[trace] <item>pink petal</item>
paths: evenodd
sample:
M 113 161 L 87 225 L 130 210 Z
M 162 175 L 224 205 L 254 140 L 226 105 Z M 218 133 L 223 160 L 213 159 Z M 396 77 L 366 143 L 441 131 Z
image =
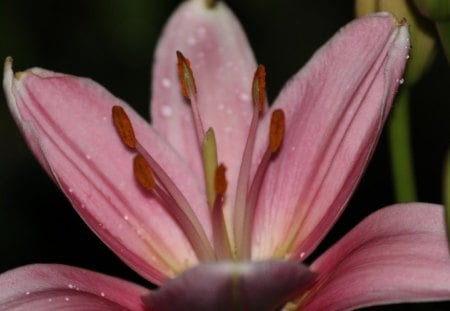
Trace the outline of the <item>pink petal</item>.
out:
M 397 25 L 391 15 L 381 13 L 354 21 L 342 29 L 316 53 L 309 63 L 289 82 L 276 101 L 273 109 L 282 108 L 286 115 L 286 137 L 280 152 L 269 168 L 263 185 L 259 202 L 255 227 L 254 250 L 256 257 L 281 256 L 292 256 L 299 259 L 308 255 L 317 245 L 330 228 L 342 211 L 357 183 L 371 155 L 391 105 L 402 74 L 409 49 L 409 40 L 407 25 Z M 264 137 L 258 141 L 260 148 L 264 143 Z
M 111 120 L 111 105 L 122 105 L 128 113 L 134 125 L 137 136 L 153 155 L 160 160 L 161 164 L 184 192 L 208 232 L 210 232 L 209 218 L 202 190 L 203 185 L 198 185 L 189 169 L 176 154 L 131 108 L 91 80 L 51 72 L 36 68 L 17 74 L 18 78 L 14 79 L 10 59 L 6 63 L 4 86 L 10 107 L 31 148 L 39 160 L 61 188 L 84 220 L 109 247 L 129 265 L 149 280 L 158 283 L 197 262 L 197 260 L 189 244 L 175 223 L 164 210 L 156 198 L 143 192 L 134 179 L 132 171 L 132 153 L 125 148 L 120 140 Z
M 397 205 L 380 210 L 368 217 L 312 264 L 311 269 L 319 274 L 319 279 L 316 286 L 317 291 L 302 310 L 352 310 L 359 307 L 402 302 L 408 302 L 446 300 L 450 300 L 450 259 L 444 224 L 444 212 L 442 206 L 427 204 L 414 203 Z
M 218 2 L 213 9 L 206 8 L 204 1 L 192 0 L 182 4 L 170 19 L 162 35 L 155 54 L 152 90 L 152 118 L 155 128 L 167 139 L 195 170 L 199 176 L 203 176 L 199 143 L 195 135 L 190 103 L 182 98 L 177 71 L 175 51 L 179 50 L 190 60 L 198 91 L 199 107 L 205 128 L 214 127 L 218 147 L 219 159 L 227 168 L 227 178 L 230 185 L 236 185 L 237 177 L 252 110 L 250 93 L 253 76 L 256 66 L 253 54 L 238 20 L 223 2 Z M 235 191 L 234 187 L 230 187 L 227 196 L 231 203 Z M 229 218 L 231 210 L 227 208 L 226 212 Z
M 45 310 L 145 310 L 141 297 L 150 293 L 146 289 L 132 283 L 109 276 L 78 268 L 61 265 L 46 265 L 36 264 L 18 268 L 4 273 L 0 275 L 0 310 L 31 310 L 36 311 Z
M 160 311 L 183 310 L 244 310 L 248 311 L 255 310 L 273 310 L 282 305 L 292 296 L 307 288 L 313 281 L 315 275 L 305 266 L 299 263 L 291 261 L 238 262 L 223 262 L 203 263 L 186 272 L 176 279 L 170 280 L 144 299 L 145 303 L 153 309 Z

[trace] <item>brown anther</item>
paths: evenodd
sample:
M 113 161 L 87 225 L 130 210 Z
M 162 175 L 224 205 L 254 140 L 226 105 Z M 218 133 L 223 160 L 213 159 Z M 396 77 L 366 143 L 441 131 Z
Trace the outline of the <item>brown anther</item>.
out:
M 266 83 L 265 76 L 266 78 L 266 73 L 264 65 L 259 64 L 257 68 L 254 75 L 252 86 L 253 104 L 257 107 L 260 112 L 263 112 L 265 107 L 266 99 Z
M 183 96 L 189 99 L 191 95 L 195 95 L 197 90 L 196 91 L 196 86 L 189 59 L 185 57 L 180 51 L 176 51 L 177 59 L 177 65 L 180 82 Z
M 223 196 L 225 193 L 227 189 L 228 183 L 225 176 L 226 168 L 223 164 L 221 164 L 217 167 L 215 177 L 215 190 L 216 194 L 221 195 Z
M 123 143 L 128 147 L 132 149 L 136 149 L 136 139 L 132 125 L 130 120 L 128 116 L 124 110 L 121 106 L 113 106 L 112 111 L 112 117 L 114 125 Z
M 272 153 L 275 153 L 279 148 L 284 138 L 285 130 L 285 116 L 283 110 L 279 109 L 278 109 L 274 111 L 273 112 L 271 118 L 269 138 L 269 148 Z
M 145 189 L 149 191 L 153 190 L 156 184 L 154 179 L 152 170 L 148 163 L 142 155 L 138 154 L 139 155 L 136 155 L 133 161 L 133 169 L 135 177 L 139 184 Z

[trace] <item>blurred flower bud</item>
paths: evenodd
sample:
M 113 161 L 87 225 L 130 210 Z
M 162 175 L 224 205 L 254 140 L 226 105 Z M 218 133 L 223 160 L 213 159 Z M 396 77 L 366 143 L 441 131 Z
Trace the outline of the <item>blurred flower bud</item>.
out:
M 355 0 L 355 7 L 356 15 L 360 16 L 382 11 L 387 11 L 394 15 L 399 21 L 405 18 L 410 28 L 412 48 L 410 54 L 410 60 L 407 67 L 405 75 L 405 84 L 412 85 L 416 83 L 430 63 L 433 58 L 434 54 L 435 38 L 433 34 L 433 24 L 421 15 L 410 1 L 406 0 Z M 448 3 L 450 0 L 442 0 L 442 2 Z M 423 2 L 432 2 L 432 0 Z
M 450 20 L 450 0 L 414 0 L 415 4 L 423 15 L 432 20 L 437 21 L 441 21 Z

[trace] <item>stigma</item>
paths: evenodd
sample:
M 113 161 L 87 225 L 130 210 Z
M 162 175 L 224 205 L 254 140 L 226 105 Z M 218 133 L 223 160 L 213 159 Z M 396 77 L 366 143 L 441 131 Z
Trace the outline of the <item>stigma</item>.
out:
M 236 184 L 229 184 L 226 175 L 226 163 L 218 163 L 218 148 L 213 126 L 205 130 L 203 121 L 200 115 L 197 99 L 197 88 L 190 62 L 181 52 L 176 51 L 177 65 L 181 93 L 189 102 L 193 118 L 198 146 L 202 159 L 204 175 L 205 193 L 205 201 L 208 205 L 212 229 L 212 238 L 208 237 L 198 218 L 184 195 L 156 159 L 152 156 L 151 151 L 146 150 L 133 129 L 133 125 L 124 109 L 120 106 L 112 106 L 112 118 L 114 126 L 125 147 L 135 154 L 133 161 L 133 172 L 138 185 L 164 202 L 163 206 L 167 212 L 175 221 L 188 240 L 199 261 L 230 260 L 251 260 L 253 227 L 259 195 L 266 171 L 273 157 L 281 148 L 285 133 L 285 119 L 284 112 L 280 109 L 272 111 L 271 120 L 268 130 L 266 150 L 257 166 L 256 172 L 251 176 L 252 161 L 258 125 L 267 105 L 266 92 L 266 73 L 264 65 L 260 65 L 256 68 L 250 92 L 252 99 L 253 110 L 248 132 L 242 135 L 247 135 Z M 233 214 L 231 223 L 226 223 L 223 210 L 225 200 L 232 202 Z M 235 198 L 226 197 L 228 187 L 235 187 Z

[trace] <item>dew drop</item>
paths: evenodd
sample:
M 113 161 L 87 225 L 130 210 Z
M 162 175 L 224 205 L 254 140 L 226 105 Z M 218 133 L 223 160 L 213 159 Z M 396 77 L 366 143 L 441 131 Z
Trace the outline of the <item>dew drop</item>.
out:
M 69 188 L 68 191 L 69 193 L 73 193 L 74 192 L 73 188 Z
M 404 79 L 402 77 L 399 81 L 399 83 L 400 85 L 404 83 Z
M 300 255 L 300 259 L 304 258 L 306 254 L 304 253 L 306 252 L 301 252 Z
M 194 37 L 190 36 L 187 38 L 187 41 L 188 45 L 192 46 L 196 44 L 197 42 L 197 41 Z
M 206 33 L 206 28 L 203 27 L 199 27 L 196 31 L 199 37 L 204 37 Z
M 171 116 L 172 116 L 173 112 L 173 111 L 172 107 L 168 106 L 169 105 L 164 105 L 163 107 L 162 105 L 161 112 L 160 110 L 162 116 L 167 118 Z
M 26 295 L 30 295 L 30 291 L 28 291 L 24 294 Z
M 71 284 L 68 284 L 68 288 L 73 289 L 75 288 L 75 285 Z
M 87 154 L 86 153 L 85 157 L 87 160 L 91 160 L 91 155 Z
M 129 216 L 128 215 L 124 215 L 123 218 L 126 222 L 127 221 L 129 220 Z
M 406 59 L 409 59 L 410 57 L 410 55 L 408 53 L 406 56 Z
M 162 82 L 162 86 L 166 88 L 169 88 L 171 85 L 171 80 L 167 78 L 163 78 L 161 84 Z
M 53 301 L 52 298 L 48 298 L 48 302 L 52 302 Z
M 65 297 L 65 301 L 70 301 L 70 298 L 69 297 Z
M 250 100 L 250 96 L 249 95 L 245 93 L 241 93 L 239 96 L 239 97 L 242 101 L 247 102 Z
M 100 293 L 101 297 L 105 297 L 105 293 L 103 292 Z

